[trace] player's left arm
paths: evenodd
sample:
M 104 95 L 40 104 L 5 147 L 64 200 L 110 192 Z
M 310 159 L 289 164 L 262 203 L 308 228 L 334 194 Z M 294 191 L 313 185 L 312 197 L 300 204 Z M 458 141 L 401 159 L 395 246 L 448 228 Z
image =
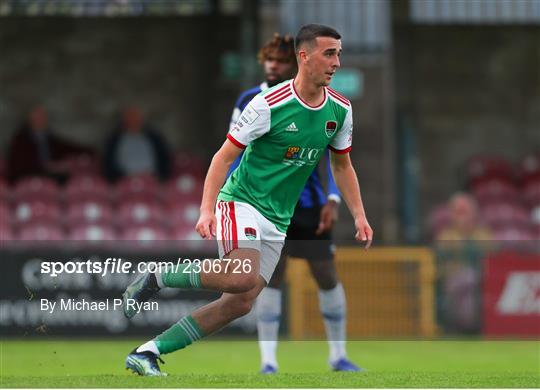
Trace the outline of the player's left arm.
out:
M 356 231 L 355 239 L 366 242 L 366 250 L 370 247 L 373 236 L 373 231 L 368 222 L 362 200 L 358 179 L 354 168 L 351 162 L 349 153 L 331 153 L 331 165 L 335 180 L 344 200 L 348 207 L 354 219 Z
M 352 115 L 352 108 L 349 106 L 343 125 L 328 147 L 332 150 L 330 161 L 334 178 L 343 198 L 349 209 L 354 219 L 356 231 L 355 239 L 366 242 L 366 249 L 370 247 L 373 236 L 373 231 L 368 223 L 360 192 L 360 188 L 356 173 L 351 161 L 349 153 L 351 149 L 352 143 L 353 124 Z

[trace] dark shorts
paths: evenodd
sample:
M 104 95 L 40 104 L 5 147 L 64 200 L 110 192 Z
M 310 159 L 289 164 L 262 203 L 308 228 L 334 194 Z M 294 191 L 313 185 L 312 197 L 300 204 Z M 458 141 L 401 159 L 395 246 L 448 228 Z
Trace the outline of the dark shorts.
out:
M 303 258 L 309 261 L 329 261 L 333 260 L 335 250 L 332 239 L 332 235 L 330 231 L 324 232 L 318 236 L 315 233 L 318 227 L 320 212 L 320 208 L 297 208 L 289 226 L 282 254 L 293 257 Z

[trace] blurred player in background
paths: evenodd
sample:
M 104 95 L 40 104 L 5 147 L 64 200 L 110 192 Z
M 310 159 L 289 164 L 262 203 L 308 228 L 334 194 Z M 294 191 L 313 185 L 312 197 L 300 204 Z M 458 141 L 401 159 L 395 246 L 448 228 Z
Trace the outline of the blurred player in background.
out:
M 214 155 L 206 177 L 199 219 L 195 228 L 204 239 L 217 238 L 220 258 L 207 271 L 187 264 L 142 275 L 129 285 L 124 294 L 124 314 L 131 319 L 137 312 L 136 306 L 129 303 L 146 301 L 162 288 L 205 289 L 223 292 L 220 298 L 182 318 L 163 333 L 134 349 L 126 358 L 126 367 L 141 375 L 162 375 L 157 361 L 160 355 L 173 352 L 217 331 L 236 319 L 250 312 L 257 297 L 270 280 L 278 262 L 295 206 L 309 177 L 329 146 L 332 151 L 331 163 L 335 179 L 354 219 L 357 240 L 366 242 L 366 247 L 370 246 L 373 233 L 366 218 L 357 177 L 349 155 L 352 142 L 352 109 L 349 101 L 328 87 L 334 74 L 340 65 L 341 37 L 333 28 L 319 25 L 308 25 L 301 28 L 294 42 L 299 71 L 295 79 L 284 82 L 259 94 L 247 105 L 219 151 Z M 245 148 L 245 152 L 238 167 L 226 181 L 226 176 L 232 164 Z M 242 267 L 227 266 L 227 259 L 239 260 Z
M 282 296 L 281 287 L 285 272 L 287 256 L 306 258 L 319 288 L 319 302 L 324 321 L 330 351 L 329 362 L 334 371 L 360 371 L 359 367 L 348 360 L 345 347 L 346 323 L 346 302 L 343 287 L 338 281 L 335 266 L 331 230 L 336 219 L 340 200 L 340 195 L 331 172 L 329 154 L 326 150 L 327 195 L 325 195 L 318 169 L 314 169 L 301 195 L 287 231 L 287 236 L 280 260 L 268 285 L 257 298 L 256 309 L 259 343 L 261 354 L 261 373 L 272 374 L 277 372 L 278 367 L 276 352 L 282 305 Z M 242 93 L 237 100 L 232 116 L 229 131 L 233 129 L 239 119 L 241 113 L 251 100 L 260 92 L 294 77 L 297 71 L 297 64 L 294 46 L 294 39 L 289 35 L 282 36 L 276 33 L 258 52 L 258 61 L 264 67 L 265 81 L 259 85 Z M 241 161 L 241 154 L 232 165 L 229 176 Z

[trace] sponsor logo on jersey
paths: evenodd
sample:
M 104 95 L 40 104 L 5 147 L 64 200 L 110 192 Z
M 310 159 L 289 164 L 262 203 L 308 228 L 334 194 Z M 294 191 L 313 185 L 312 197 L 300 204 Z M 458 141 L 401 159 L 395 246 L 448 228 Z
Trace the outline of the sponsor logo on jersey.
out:
M 254 123 L 257 118 L 259 118 L 260 114 L 250 105 L 248 105 L 244 110 L 241 115 L 241 120 L 250 125 Z
M 290 132 L 298 132 L 299 130 L 296 126 L 295 122 L 290 123 L 285 129 L 285 131 Z
M 257 235 L 256 229 L 250 227 L 246 227 L 244 231 L 246 236 L 249 240 L 255 240 Z
M 309 165 L 309 166 L 317 164 L 320 158 L 323 149 L 317 148 L 307 148 L 296 146 L 289 146 L 285 154 L 283 162 L 288 165 L 293 165 L 300 166 Z
M 327 121 L 325 125 L 325 133 L 329 138 L 333 136 L 337 129 L 337 122 L 335 121 Z

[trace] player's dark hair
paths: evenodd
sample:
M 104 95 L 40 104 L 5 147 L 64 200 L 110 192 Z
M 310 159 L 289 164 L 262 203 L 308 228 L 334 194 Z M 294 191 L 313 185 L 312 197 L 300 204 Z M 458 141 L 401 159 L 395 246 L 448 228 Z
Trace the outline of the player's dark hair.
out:
M 294 38 L 289 35 L 280 35 L 279 33 L 275 33 L 272 38 L 265 45 L 260 48 L 258 55 L 258 61 L 262 64 L 268 57 L 272 56 L 275 52 L 282 54 L 288 62 L 292 62 L 296 63 L 296 60 L 294 46 Z
M 295 41 L 295 52 L 298 53 L 299 49 L 303 44 L 307 43 L 312 44 L 317 37 L 329 37 L 337 39 L 341 39 L 341 35 L 337 31 L 331 27 L 323 25 L 317 24 L 309 24 L 301 27 L 296 36 Z

